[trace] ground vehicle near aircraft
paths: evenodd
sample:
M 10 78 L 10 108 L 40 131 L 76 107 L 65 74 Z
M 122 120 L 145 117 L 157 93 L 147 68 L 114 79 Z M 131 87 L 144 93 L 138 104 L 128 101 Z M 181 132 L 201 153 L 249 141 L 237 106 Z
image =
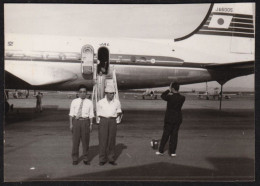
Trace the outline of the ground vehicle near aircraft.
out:
M 16 91 L 12 92 L 13 98 L 17 99 L 22 98 L 28 98 L 29 96 L 29 91 L 27 90 L 14 90 Z

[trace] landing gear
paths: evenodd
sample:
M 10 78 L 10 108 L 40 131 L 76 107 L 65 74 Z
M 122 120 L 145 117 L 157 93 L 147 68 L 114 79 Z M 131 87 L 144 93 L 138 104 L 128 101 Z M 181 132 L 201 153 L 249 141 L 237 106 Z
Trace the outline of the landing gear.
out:
M 221 85 L 221 90 L 219 94 L 219 98 L 220 102 L 219 109 L 221 112 L 222 103 L 223 91 L 222 92 L 223 88 L 223 84 L 219 84 Z

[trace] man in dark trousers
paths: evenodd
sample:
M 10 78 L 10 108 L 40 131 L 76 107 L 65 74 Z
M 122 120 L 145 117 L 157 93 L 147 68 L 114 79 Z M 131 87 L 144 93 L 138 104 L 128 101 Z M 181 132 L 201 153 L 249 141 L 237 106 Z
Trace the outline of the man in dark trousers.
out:
M 164 125 L 164 129 L 162 137 L 160 144 L 159 151 L 155 153 L 157 154 L 155 155 L 163 155 L 165 146 L 170 136 L 169 147 L 169 155 L 173 157 L 177 156 L 176 155 L 176 152 L 178 136 L 178 131 L 180 126 L 182 122 L 182 114 L 181 109 L 185 100 L 185 97 L 178 92 L 180 87 L 178 83 L 171 83 L 169 90 L 166 90 L 166 91 L 162 93 L 161 98 L 166 101 L 167 101 L 167 109 L 165 114 Z
M 105 89 L 105 97 L 102 99 L 97 103 L 97 115 L 100 119 L 99 130 L 98 134 L 99 138 L 99 165 L 102 166 L 108 161 L 110 165 L 117 165 L 117 163 L 115 163 L 115 155 L 116 141 L 117 125 L 116 118 L 122 115 L 121 104 L 119 100 L 115 98 L 115 89 L 113 86 L 109 86 L 107 85 Z
M 39 112 L 37 111 L 42 112 L 42 100 L 43 94 L 40 92 L 39 91 L 37 95 L 35 95 L 36 99 L 36 108 L 35 112 Z
M 90 133 L 92 130 L 93 119 L 94 115 L 93 110 L 93 105 L 92 101 L 86 98 L 87 94 L 87 90 L 86 87 L 81 87 L 79 90 L 79 98 L 74 99 L 71 103 L 69 117 L 70 115 L 70 129 L 72 133 L 72 139 L 73 143 L 72 148 L 72 153 L 73 165 L 77 165 L 79 162 L 79 148 L 80 142 L 81 140 L 83 151 L 82 149 L 83 157 L 83 161 L 85 165 L 90 165 L 88 154 L 89 149 Z

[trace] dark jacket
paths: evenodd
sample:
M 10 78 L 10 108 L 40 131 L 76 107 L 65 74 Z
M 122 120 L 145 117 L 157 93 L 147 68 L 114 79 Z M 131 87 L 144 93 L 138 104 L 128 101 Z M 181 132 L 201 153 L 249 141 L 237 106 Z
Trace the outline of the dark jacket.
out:
M 168 90 L 164 92 L 163 92 L 161 96 L 162 99 L 166 101 L 167 101 L 167 108 L 164 121 L 165 121 L 165 123 L 173 124 L 176 123 L 180 124 L 182 121 L 182 114 L 181 109 L 185 100 L 185 96 L 182 95 L 178 93 L 170 93 L 170 91 Z

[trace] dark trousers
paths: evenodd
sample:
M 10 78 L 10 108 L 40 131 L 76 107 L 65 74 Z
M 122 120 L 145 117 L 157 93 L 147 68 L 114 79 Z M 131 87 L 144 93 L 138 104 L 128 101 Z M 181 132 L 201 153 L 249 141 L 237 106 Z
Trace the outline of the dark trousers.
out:
M 42 111 L 42 103 L 38 101 L 36 103 L 36 111 Z
M 89 139 L 90 140 L 90 126 L 89 120 L 79 120 L 73 119 L 73 123 L 72 138 L 73 142 L 72 151 L 72 157 L 73 161 L 78 161 L 79 155 L 79 149 L 80 141 L 82 142 L 83 156 L 83 160 L 88 162 Z
M 117 128 L 116 119 L 114 118 L 107 118 L 101 117 L 99 127 L 99 162 L 106 162 L 108 158 L 109 163 L 115 161 L 115 154 L 116 136 Z
M 165 123 L 164 128 L 163 134 L 162 137 L 160 144 L 159 151 L 161 153 L 165 152 L 164 151 L 165 144 L 166 144 L 170 136 L 169 145 L 169 154 L 175 154 L 176 152 L 177 145 L 178 139 L 178 134 L 179 128 L 181 124 L 181 122 L 176 122 L 178 123 Z

